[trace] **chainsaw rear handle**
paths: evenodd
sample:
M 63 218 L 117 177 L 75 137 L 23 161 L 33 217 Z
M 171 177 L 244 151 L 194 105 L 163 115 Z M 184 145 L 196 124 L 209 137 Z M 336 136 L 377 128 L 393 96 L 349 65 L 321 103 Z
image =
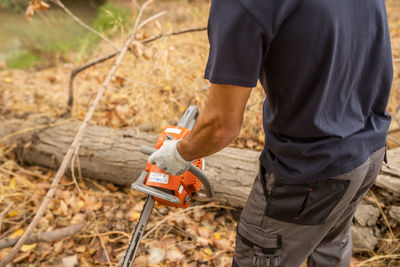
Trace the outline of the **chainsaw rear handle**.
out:
M 202 171 L 198 168 L 192 164 L 190 164 L 188 171 L 192 173 L 195 176 L 201 181 L 204 188 L 205 194 L 206 194 L 208 198 L 212 198 L 214 195 L 214 191 L 212 186 L 210 182 L 206 176 L 203 171 Z M 143 146 L 145 145 L 141 146 L 141 152 L 145 154 L 150 155 L 156 151 L 158 150 L 154 148 L 149 146 Z

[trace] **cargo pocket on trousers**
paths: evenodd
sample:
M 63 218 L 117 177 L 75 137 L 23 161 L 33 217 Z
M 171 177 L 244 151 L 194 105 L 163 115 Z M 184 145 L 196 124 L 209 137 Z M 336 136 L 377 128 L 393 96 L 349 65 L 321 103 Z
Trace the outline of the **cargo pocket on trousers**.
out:
M 341 199 L 349 185 L 350 181 L 344 180 L 329 179 L 322 181 L 306 184 L 284 184 L 276 180 L 267 201 L 266 216 L 279 220 L 304 225 L 318 225 L 323 224 L 331 212 Z
M 237 232 L 235 252 L 235 262 L 244 267 L 257 266 L 281 266 L 281 261 L 280 249 L 282 246 L 282 240 L 280 235 L 267 233 L 258 227 L 247 223 L 243 220 L 240 220 L 237 227 Z
M 264 194 L 262 183 L 260 179 L 260 172 L 254 181 L 253 186 L 241 215 L 241 217 L 247 222 L 254 225 L 260 226 L 265 216 L 266 203 L 266 198 Z

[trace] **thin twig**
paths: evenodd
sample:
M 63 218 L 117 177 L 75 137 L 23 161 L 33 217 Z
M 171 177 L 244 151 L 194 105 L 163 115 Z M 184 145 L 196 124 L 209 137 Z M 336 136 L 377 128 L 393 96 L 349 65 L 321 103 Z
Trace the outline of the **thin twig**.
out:
M 106 258 L 109 265 L 109 266 L 113 266 L 112 265 L 108 252 L 106 248 L 103 240 L 101 236 L 98 236 L 99 239 L 102 247 L 105 253 Z
M 71 165 L 70 167 L 71 171 L 71 175 L 74 183 L 77 189 L 78 189 L 79 195 L 82 195 L 82 193 L 76 178 L 75 173 L 75 163 L 76 157 L 78 153 L 80 145 L 79 143 L 75 151 L 74 152 L 73 156 L 71 160 Z
M 199 27 L 197 28 L 189 28 L 177 31 L 161 34 L 149 38 L 142 41 L 143 43 L 144 44 L 152 42 L 159 39 L 166 38 L 164 37 L 179 35 L 187 33 L 203 31 L 207 30 L 207 27 Z
M 86 224 L 80 223 L 82 224 L 76 224 L 66 227 L 42 233 L 37 233 L 32 235 L 25 243 L 30 244 L 40 242 L 50 242 L 64 238 L 75 234 L 81 231 L 85 225 Z M 20 237 L 15 237 L 17 238 L 8 239 L 4 239 L 0 240 L 0 249 L 2 249 L 10 247 L 16 244 Z
M 234 209 L 226 206 L 224 206 L 218 205 L 214 203 L 210 203 L 205 205 L 195 206 L 189 207 L 185 209 L 179 211 L 166 217 L 160 221 L 152 228 L 144 234 L 142 238 L 144 239 L 148 236 L 153 232 L 166 221 L 169 220 L 169 219 L 181 214 L 186 213 L 195 209 L 207 208 L 214 207 L 221 208 L 232 209 Z
M 396 138 L 392 136 L 388 135 L 390 136 L 387 136 L 388 139 L 397 144 L 400 145 L 400 141 Z
M 61 8 L 69 15 L 79 24 L 86 29 L 91 32 L 98 36 L 112 46 L 119 52 L 122 50 L 109 39 L 105 36 L 91 27 L 89 26 L 72 13 L 60 0 L 52 0 L 50 1 L 57 5 Z
M 151 2 L 150 0 L 143 4 L 140 10 L 129 39 L 125 43 L 116 61 L 110 70 L 105 80 L 99 89 L 93 104 L 89 109 L 87 114 L 66 154 L 63 159 L 50 188 L 47 193 L 34 218 L 23 235 L 9 253 L 0 263 L 0 267 L 5 267 L 17 254 L 24 243 L 28 240 L 40 219 L 44 214 L 48 205 L 54 194 L 58 185 L 66 170 L 74 152 L 82 139 L 88 123 L 91 119 L 98 104 L 102 98 L 106 87 L 107 87 L 116 71 L 117 68 L 121 63 L 127 51 L 129 46 L 135 38 L 137 29 L 144 10 Z
M 131 235 L 125 232 L 119 231 L 110 231 L 108 232 L 92 234 L 88 235 L 89 234 L 84 234 L 77 236 L 80 238 L 92 238 L 98 236 L 105 236 L 109 235 L 118 234 L 124 237 L 130 238 L 131 236 Z
M 359 263 L 356 265 L 360 267 L 363 266 L 368 263 L 373 263 L 371 262 L 377 261 L 381 259 L 393 259 L 400 258 L 400 254 L 393 254 L 389 255 L 385 255 L 375 256 L 369 259 Z M 371 266 L 376 266 L 374 265 L 368 265 Z
M 12 206 L 13 204 L 13 202 L 10 202 L 6 208 L 4 208 L 6 209 L 2 211 L 0 215 L 0 232 L 1 234 L 2 224 L 3 216 L 5 215 Z
M 14 165 L 17 167 L 19 171 L 29 175 L 35 177 L 45 180 L 48 180 L 49 178 L 49 177 L 32 171 L 28 170 L 23 168 L 17 164 Z
M 139 30 L 141 28 L 150 22 L 166 14 L 166 11 L 161 11 L 163 12 L 160 12 L 150 17 L 141 23 L 138 27 Z
M 33 214 L 29 214 L 28 216 L 21 221 L 11 227 L 2 234 L 1 233 L 0 239 L 3 238 L 4 238 L 9 234 L 15 230 L 22 227 L 25 223 L 27 221 L 33 217 Z
M 388 131 L 388 134 L 393 134 L 399 132 L 400 132 L 400 127 L 393 129 Z
M 95 59 L 84 64 L 72 70 L 70 75 L 69 86 L 69 92 L 67 104 L 67 110 L 63 116 L 70 115 L 72 110 L 74 99 L 74 91 L 73 86 L 75 77 L 81 72 L 91 67 L 104 62 L 114 57 L 119 53 L 113 51 L 112 53 Z M 157 35 L 141 41 L 144 44 L 148 43 L 170 36 L 180 35 L 182 34 L 194 32 L 205 31 L 208 27 L 200 27 L 198 28 L 190 28 L 172 32 Z
M 22 180 L 25 183 L 29 185 L 30 183 L 31 185 L 31 183 L 28 179 L 17 173 L 5 168 L 1 167 L 0 166 L 0 171 L 1 171 L 8 174 L 18 178 Z
M 96 234 L 97 238 L 98 237 L 100 241 L 100 243 L 103 249 L 108 263 L 110 267 L 112 266 L 112 264 L 107 250 L 103 240 L 102 236 Z M 96 225 L 95 229 L 98 234 L 98 222 L 96 218 Z
M 86 187 L 85 182 L 83 180 L 81 167 L 80 162 L 79 153 L 77 153 L 76 156 L 76 163 L 78 171 L 78 176 L 80 180 L 80 181 L 84 186 L 85 187 Z

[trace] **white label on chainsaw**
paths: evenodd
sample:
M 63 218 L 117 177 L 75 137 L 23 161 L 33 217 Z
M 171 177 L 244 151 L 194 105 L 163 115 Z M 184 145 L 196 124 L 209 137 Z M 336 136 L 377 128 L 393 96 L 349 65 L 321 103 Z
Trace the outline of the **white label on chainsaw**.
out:
M 178 189 L 179 193 L 183 193 L 182 192 L 184 188 L 181 184 Z
M 165 131 L 165 133 L 171 133 L 180 134 L 181 133 L 181 129 L 173 128 L 167 128 Z
M 151 182 L 161 183 L 164 184 L 168 184 L 169 179 L 169 175 L 167 174 L 152 172 L 149 177 L 148 181 Z

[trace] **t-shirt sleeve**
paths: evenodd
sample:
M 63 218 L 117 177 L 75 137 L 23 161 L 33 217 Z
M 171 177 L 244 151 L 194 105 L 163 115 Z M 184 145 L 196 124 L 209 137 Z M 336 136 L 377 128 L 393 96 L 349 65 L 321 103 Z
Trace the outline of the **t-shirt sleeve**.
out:
M 258 79 L 265 56 L 267 48 L 266 40 L 262 28 L 250 13 L 245 9 L 241 3 L 236 0 L 213 0 L 210 11 L 208 26 L 208 35 L 210 46 L 209 56 L 205 72 L 205 76 L 211 83 L 224 84 L 229 84 L 247 87 L 255 87 Z

